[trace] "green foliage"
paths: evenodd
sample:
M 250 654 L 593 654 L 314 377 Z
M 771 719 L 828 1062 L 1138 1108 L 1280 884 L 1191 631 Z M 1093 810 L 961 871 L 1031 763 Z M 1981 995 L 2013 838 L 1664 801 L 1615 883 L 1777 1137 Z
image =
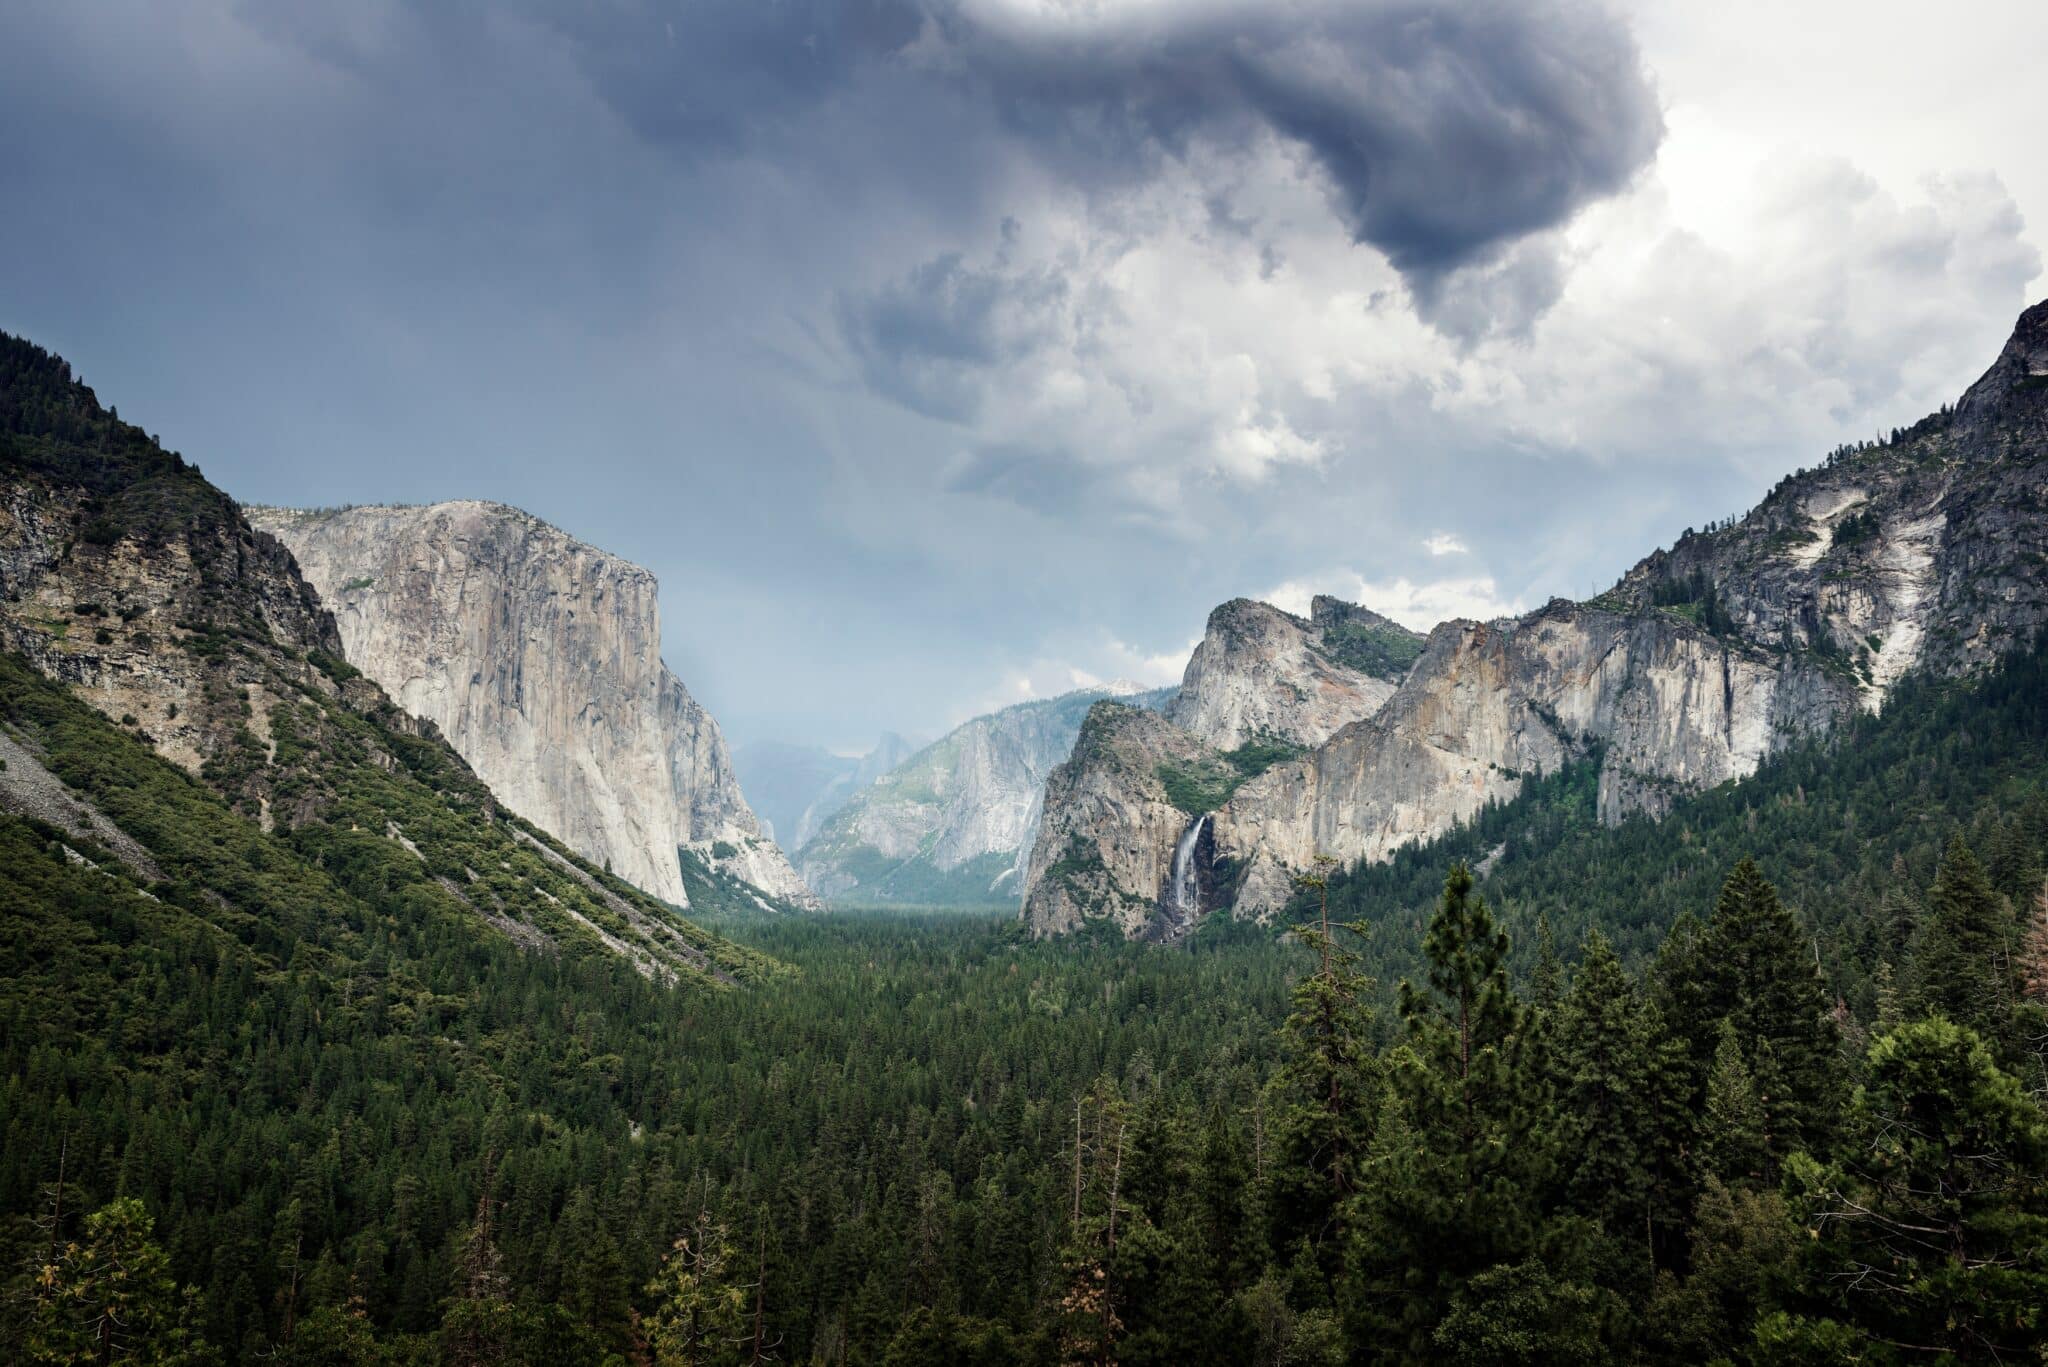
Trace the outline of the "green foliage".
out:
M 1321 649 L 1332 660 L 1349 668 L 1384 679 L 1397 680 L 1405 675 L 1424 648 L 1425 640 L 1416 634 L 1394 627 L 1375 626 L 1351 622 L 1340 622 L 1327 627 L 1323 635 Z
M 860 845 L 841 849 L 837 856 L 838 866 L 858 882 L 850 896 L 869 906 L 915 908 L 983 908 L 1014 905 L 1016 890 L 1011 880 L 1004 876 L 1014 871 L 1015 855 L 996 851 L 985 852 L 950 868 L 942 868 L 924 853 L 906 859 L 889 857 L 870 846 Z
M 233 522 L 233 503 L 177 454 L 163 449 L 158 441 L 101 406 L 92 390 L 77 381 L 66 362 L 28 341 L 0 332 L 0 464 L 83 489 L 88 496 L 80 529 L 81 541 L 106 546 L 130 535 L 155 543 L 207 532 Z
M 2020 652 L 1969 685 L 1910 677 L 1895 685 L 1881 713 L 1850 718 L 1831 740 L 1798 746 L 1766 761 L 1753 776 L 1682 800 L 1662 822 L 1636 817 L 1608 827 L 1597 820 L 1598 756 L 1548 775 L 1525 777 L 1519 797 L 1484 809 L 1466 826 L 1379 863 L 1342 871 L 1330 881 L 1332 916 L 1375 926 L 1373 973 L 1395 980 L 1421 960 L 1420 934 L 1445 866 L 1460 860 L 1485 869 L 1483 888 L 1533 957 L 1535 917 L 1547 916 L 1559 939 L 1571 945 L 1597 927 L 1631 968 L 1645 965 L 1681 914 L 1711 906 L 1730 867 L 1748 855 L 1779 888 L 1805 930 L 1806 960 L 1818 950 L 1826 985 L 1861 1019 L 1876 1013 L 1874 971 L 1880 960 L 1902 969 L 1905 953 L 1895 917 L 1906 914 L 1909 939 L 1913 899 L 1931 883 L 1949 837 L 1960 827 L 1976 849 L 2008 844 L 2015 888 L 2027 854 L 2048 846 L 2048 651 Z
M 136 1367 L 201 1367 L 219 1360 L 193 1326 L 195 1291 L 176 1287 L 168 1256 L 153 1240 L 153 1223 L 139 1200 L 123 1196 L 88 1216 L 81 1240 L 65 1240 L 54 1218 L 49 1248 L 35 1257 L 15 1297 L 23 1314 L 18 1345 L 24 1363 L 50 1367 L 86 1367 L 90 1364 L 132 1364 Z
M 1539 1201 L 1548 1175 L 1548 1154 L 1534 1136 L 1545 1094 L 1542 1077 L 1527 1066 L 1531 1020 L 1507 981 L 1508 937 L 1497 927 L 1464 866 L 1454 865 L 1425 938 L 1426 985 L 1402 982 L 1399 1000 L 1407 1038 L 1387 1058 L 1388 1099 L 1362 1187 L 1354 1237 L 1355 1315 L 1365 1335 L 1410 1359 L 1425 1360 L 1442 1347 L 1438 1335 L 1460 1315 L 1484 1314 L 1473 1298 L 1480 1287 L 1525 1301 L 1556 1296 L 1575 1304 L 1580 1293 L 1548 1284 L 1533 1287 L 1520 1272 L 1487 1271 L 1510 1268 L 1545 1251 Z
M 1345 1225 L 1372 1137 L 1381 1077 L 1374 1049 L 1374 1017 L 1367 1000 L 1371 984 L 1356 968 L 1358 958 L 1329 927 L 1318 924 L 1298 927 L 1295 936 L 1319 956 L 1319 969 L 1297 981 L 1281 1032 L 1283 1060 L 1268 1089 L 1265 1109 L 1279 1162 L 1268 1202 L 1273 1247 L 1284 1249 L 1307 1247 L 1326 1281 L 1334 1281 L 1346 1243 Z M 1339 928 L 1355 936 L 1357 927 Z
M 1986 1043 L 1969 1028 L 1935 1017 L 1902 1027 L 1873 1043 L 1849 1119 L 1850 1140 L 1830 1165 L 1801 1156 L 1790 1169 L 1796 1215 L 1813 1235 L 1791 1314 L 1764 1325 L 1765 1343 L 1820 1345 L 1848 1360 L 1894 1362 L 1939 1352 L 1954 1361 L 2016 1361 L 2038 1356 L 2048 1343 L 2048 1117 L 1996 1063 Z
M 1982 1033 L 1995 1035 L 2013 1005 L 2008 975 L 2003 971 L 2005 953 L 2014 933 L 2012 918 L 1975 856 L 1959 834 L 1950 841 L 1927 899 L 1928 908 L 1914 953 L 1910 1001 L 1918 1014 L 1939 1014 Z
M 1243 783 L 1276 765 L 1299 757 L 1305 751 L 1299 745 L 1278 737 L 1259 736 L 1230 751 L 1185 761 L 1161 761 L 1156 770 L 1169 802 L 1192 817 L 1219 809 Z

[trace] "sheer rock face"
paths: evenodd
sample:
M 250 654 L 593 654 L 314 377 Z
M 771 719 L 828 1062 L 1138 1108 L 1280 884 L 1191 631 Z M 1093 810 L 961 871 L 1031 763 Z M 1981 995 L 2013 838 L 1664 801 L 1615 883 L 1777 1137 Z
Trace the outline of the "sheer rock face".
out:
M 821 896 L 838 901 L 983 901 L 1014 895 L 1037 833 L 1047 777 L 1070 754 L 1089 708 L 1112 690 L 1093 689 L 1017 705 L 971 720 L 861 788 L 797 854 L 800 871 Z M 1130 692 L 1131 699 L 1156 703 L 1161 695 Z
M 1685 537 L 1641 562 L 1610 591 L 1583 605 L 1559 601 L 1516 619 L 1442 624 L 1378 711 L 1341 727 L 1308 754 L 1247 781 L 1214 815 L 1214 854 L 1237 878 L 1204 904 L 1232 904 L 1239 915 L 1271 917 L 1317 853 L 1349 863 L 1383 859 L 1517 793 L 1523 777 L 1599 753 L 1601 816 L 1612 822 L 1638 810 L 1660 816 L 1677 797 L 1750 773 L 1772 752 L 1828 730 L 1855 708 L 1880 708 L 1893 683 L 1915 668 L 1957 678 L 1987 665 L 2048 625 L 2048 302 L 2027 310 L 1999 359 L 1955 407 L 1873 446 L 1839 452 L 1820 468 L 1788 477 L 1742 520 Z M 1118 886 L 1139 896 L 1143 870 L 1170 856 L 1174 841 L 1143 813 L 1091 797 L 1109 778 L 1070 774 L 1048 788 L 1045 830 L 1118 855 L 1131 877 Z M 1027 886 L 1025 919 L 1042 934 L 1070 928 L 1080 914 Z M 1296 679 L 1276 665 L 1267 716 L 1314 692 L 1315 669 Z M 1191 703 L 1177 719 L 1228 739 L 1227 709 Z M 1133 910 L 1115 909 L 1118 924 L 1143 923 Z
M 1214 749 L 1154 712 L 1106 700 L 1091 706 L 1069 759 L 1054 769 L 1046 784 L 1043 816 L 1026 870 L 1025 919 L 1034 936 L 1069 934 L 1090 922 L 1106 922 L 1131 939 L 1158 927 L 1176 847 L 1194 819 L 1170 800 L 1160 769 L 1173 765 L 1198 765 L 1215 758 Z
M 1255 600 L 1236 599 L 1215 608 L 1186 671 L 1180 691 L 1165 713 L 1170 721 L 1219 749 L 1231 750 L 1257 739 L 1280 739 L 1307 746 L 1320 745 L 1341 727 L 1374 714 L 1393 693 L 1423 638 L 1368 609 L 1327 597 L 1317 597 L 1308 620 Z
M 720 727 L 661 661 L 656 580 L 646 570 L 577 541 L 553 526 L 504 505 L 465 501 L 422 507 L 361 507 L 330 513 L 254 508 L 250 518 L 285 542 L 336 617 L 345 659 L 383 686 L 404 709 L 432 721 L 507 806 L 644 890 L 677 905 L 688 905 L 676 850 L 688 847 L 718 868 L 783 899 L 809 906 L 814 900 L 779 849 L 764 835 L 742 796 Z
M 1599 803 L 1607 820 L 1644 808 L 1660 815 L 1675 796 L 1752 772 L 1763 757 L 1796 738 L 1827 728 L 1855 698 L 1851 684 L 1816 664 L 1717 640 L 1687 623 L 1604 612 L 1559 602 L 1530 617 L 1493 624 L 1451 623 L 1438 628 L 1409 682 L 1374 719 L 1348 728 L 1310 755 L 1251 780 L 1217 813 L 1216 846 L 1244 871 L 1234 904 L 1240 914 L 1267 918 L 1290 896 L 1292 876 L 1321 852 L 1348 863 L 1377 860 L 1475 815 L 1485 803 L 1514 797 L 1524 774 L 1551 772 L 1604 744 Z

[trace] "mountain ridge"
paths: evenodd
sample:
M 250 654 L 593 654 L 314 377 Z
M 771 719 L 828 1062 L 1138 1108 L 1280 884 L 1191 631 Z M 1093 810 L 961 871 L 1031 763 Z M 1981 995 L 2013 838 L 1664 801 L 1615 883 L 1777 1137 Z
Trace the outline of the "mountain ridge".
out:
M 1746 515 L 1647 555 L 1606 592 L 1581 604 L 1557 598 L 1536 611 L 1490 623 L 1448 621 L 1430 632 L 1413 666 L 1377 712 L 1346 724 L 1300 757 L 1276 764 L 1231 790 L 1209 819 L 1205 910 L 1223 906 L 1260 920 L 1274 915 L 1318 856 L 1372 863 L 1514 795 L 1524 780 L 1599 753 L 1599 815 L 1609 823 L 1753 771 L 1765 757 L 1882 701 L 1893 683 L 1915 668 L 1955 677 L 1981 669 L 2048 624 L 2048 491 L 2041 474 L 2048 443 L 2048 301 L 2025 310 L 1999 356 L 1959 402 L 1880 442 L 1838 449 L 1822 466 L 1786 477 Z M 1129 777 L 1174 759 L 1158 743 L 1124 731 L 1113 745 L 1075 750 L 1116 761 L 1104 775 L 1055 777 L 1025 893 L 1022 918 L 1035 934 L 1063 933 L 1079 920 L 1108 917 L 1127 935 L 1140 935 L 1168 894 L 1161 874 L 1178 842 L 1146 817 L 1134 829 L 1109 814 L 1145 810 L 1147 783 Z M 1057 808 L 1056 793 L 1091 793 L 1092 815 Z M 1092 885 L 1047 886 L 1074 868 L 1088 868 Z M 1124 776 L 1116 801 L 1102 790 Z
M 1113 685 L 1080 689 L 1053 698 L 1029 700 L 968 720 L 856 792 L 797 853 L 799 869 L 826 900 L 1004 905 L 1035 840 L 1045 777 L 1071 750 L 1089 704 L 1111 695 Z M 1122 694 L 1162 705 L 1168 690 Z

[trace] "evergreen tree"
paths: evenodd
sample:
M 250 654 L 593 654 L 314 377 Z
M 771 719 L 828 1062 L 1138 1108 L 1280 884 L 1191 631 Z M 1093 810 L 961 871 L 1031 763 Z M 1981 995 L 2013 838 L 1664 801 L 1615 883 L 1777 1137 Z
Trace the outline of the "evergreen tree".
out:
M 1529 993 L 1531 1007 L 1539 1016 L 1546 1017 L 1558 1006 L 1564 990 L 1564 970 L 1557 952 L 1554 933 L 1547 913 L 1539 913 L 1537 921 L 1536 963 L 1531 973 Z
M 1441 1349 L 1436 1334 L 1472 1279 L 1491 1268 L 1519 1265 L 1539 1245 L 1540 1193 L 1548 1173 L 1541 1146 L 1532 1142 L 1542 1083 L 1523 1068 L 1526 1011 L 1509 989 L 1506 970 L 1509 943 L 1473 890 L 1469 870 L 1456 864 L 1450 873 L 1425 938 L 1426 988 L 1403 981 L 1399 998 L 1408 1038 L 1390 1055 L 1384 1142 L 1375 1144 L 1360 1199 L 1353 1254 L 1355 1334 L 1406 1360 L 1427 1361 Z M 1505 1272 L 1496 1280 L 1505 1293 L 1520 1284 Z
M 82 1241 L 58 1240 L 32 1270 L 21 1295 L 25 1321 L 21 1342 L 24 1362 L 42 1367 L 80 1367 L 131 1364 L 135 1367 L 203 1367 L 219 1360 L 193 1326 L 194 1292 L 177 1288 L 166 1252 L 153 1241 L 153 1222 L 138 1199 L 123 1196 L 88 1216 Z
M 1810 942 L 1752 860 L 1745 858 L 1730 872 L 1700 943 L 1694 968 L 1700 975 L 1700 1001 L 1711 1032 L 1694 1040 L 1694 1053 L 1704 1072 L 1721 1041 L 1720 1021 L 1728 1021 L 1742 1050 L 1767 1121 L 1765 1145 L 1774 1162 L 1797 1149 L 1824 1147 L 1837 1119 L 1840 1069 L 1836 1033 Z
M 1595 931 L 1586 940 L 1570 991 L 1561 1004 L 1552 1041 L 1554 1103 L 1551 1124 L 1561 1199 L 1566 1206 L 1597 1221 L 1610 1235 L 1631 1237 L 1646 1257 L 1647 1211 L 1655 1161 L 1655 1118 L 1647 1108 L 1653 1100 L 1651 1038 L 1640 998 L 1604 936 Z
M 1702 1161 L 1706 1170 L 1722 1183 L 1739 1184 L 1760 1181 L 1765 1175 L 1770 1156 L 1767 1144 L 1768 1121 L 1732 1021 L 1724 1019 L 1709 1076 L 1701 1132 Z
M 1357 969 L 1357 954 L 1338 942 L 1338 930 L 1362 936 L 1361 926 L 1331 927 L 1325 918 L 1293 932 L 1317 955 L 1318 970 L 1301 978 L 1292 993 L 1292 1009 L 1281 1029 L 1282 1061 L 1269 1090 L 1265 1112 L 1271 1123 L 1276 1163 L 1269 1199 L 1274 1247 L 1289 1249 L 1306 1240 L 1328 1280 L 1340 1266 L 1347 1203 L 1357 1188 L 1359 1166 L 1369 1141 L 1379 1085 L 1378 1063 L 1372 1045 L 1373 1015 L 1364 1000 L 1372 985 Z M 1317 887 L 1321 873 L 1303 881 Z
M 2012 1004 L 2006 970 L 2011 918 L 1975 856 L 1959 834 L 1951 839 L 1928 897 L 1928 914 L 1913 955 L 1913 1003 L 1919 1014 L 1941 1014 L 1992 1039 L 2001 1038 Z
M 1801 1156 L 1792 1166 L 1797 1216 L 1813 1235 L 1794 1307 L 1760 1323 L 1759 1342 L 1777 1360 L 1820 1360 L 1847 1347 L 1856 1361 L 2026 1361 L 2048 1347 L 2048 1117 L 1995 1062 L 1983 1039 L 1966 1027 L 1937 1018 L 1910 1024 L 1879 1039 L 1869 1050 L 1866 1081 L 1854 1097 L 1845 1145 L 1829 1166 Z
M 1752 1341 L 1757 1312 L 1784 1277 L 1807 1235 L 1790 1218 L 1784 1198 L 1774 1190 L 1732 1189 L 1710 1175 L 1693 1212 L 1689 1266 L 1681 1273 L 1676 1269 L 1661 1270 L 1642 1321 L 1644 1346 L 1651 1361 L 1687 1364 L 1742 1360 Z
M 675 1242 L 658 1275 L 648 1288 L 656 1308 L 645 1324 L 656 1367 L 721 1367 L 741 1361 L 740 1347 L 746 1340 L 750 1288 L 733 1280 L 732 1269 L 735 1255 L 727 1228 L 703 1211 Z

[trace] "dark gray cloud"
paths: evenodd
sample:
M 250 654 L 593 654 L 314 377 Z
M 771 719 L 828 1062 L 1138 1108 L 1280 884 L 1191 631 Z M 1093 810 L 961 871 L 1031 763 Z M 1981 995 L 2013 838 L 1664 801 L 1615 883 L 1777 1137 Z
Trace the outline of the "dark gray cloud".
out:
M 688 156 L 732 152 L 883 83 L 903 120 L 958 121 L 992 109 L 1023 149 L 1074 176 L 1122 184 L 1151 157 L 1182 155 L 1199 143 L 1276 136 L 1305 150 L 1327 180 L 1333 207 L 1355 239 L 1380 249 L 1419 291 L 1525 235 L 1562 224 L 1587 202 L 1618 190 L 1655 152 L 1662 117 L 1627 27 L 1609 10 L 1579 0 L 1210 0 L 1200 4 L 1088 8 L 965 0 L 714 0 L 686 5 L 642 3 L 525 7 L 527 16 L 570 44 L 598 91 L 643 135 Z M 915 179 L 920 167 L 909 163 L 888 174 Z M 436 29 L 457 28 L 436 4 Z
M 1328 179 L 1333 203 L 1355 240 L 1378 247 L 1411 282 L 1424 285 L 1527 234 L 1563 223 L 1586 202 L 1619 189 L 1653 154 L 1662 131 L 1661 114 L 1627 29 L 1611 12 L 1572 0 L 1547 4 L 1478 0 L 1461 3 L 1237 0 L 1175 9 L 1148 5 L 1131 17 L 1067 30 L 1023 21 L 1000 27 L 974 25 L 957 12 L 945 31 L 968 71 L 986 79 L 1020 126 L 1055 137 L 1069 156 L 1119 151 L 1120 133 L 1175 151 L 1196 140 L 1276 134 L 1305 148 Z
M 988 376 L 1053 342 L 1061 329 L 1059 313 L 1067 301 L 1067 285 L 1045 269 L 1019 274 L 969 267 L 955 250 L 913 268 L 905 278 L 866 295 L 841 298 L 841 324 L 872 388 L 927 416 L 963 420 L 973 416 Z
M 864 745 L 882 728 L 931 732 L 1015 679 L 1156 672 L 1222 598 L 1330 573 L 1318 586 L 1493 582 L 1502 598 L 1587 591 L 1658 538 L 1738 506 L 1788 466 L 1953 396 L 2009 321 L 2038 262 L 1996 183 L 1959 182 L 1924 205 L 1839 179 L 1796 180 L 1748 245 L 1722 250 L 1659 221 L 1655 187 L 1602 208 L 1657 143 L 1658 111 L 1625 24 L 1582 0 L 1104 0 L 362 0 L 14 0 L 0 31 L 0 324 L 64 351 L 108 397 L 243 498 L 306 503 L 490 496 L 525 506 L 661 576 L 667 657 L 735 734 Z M 1432 560 L 1420 538 L 1454 532 L 1471 553 Z M 1604 220 L 1619 246 L 1580 239 Z

